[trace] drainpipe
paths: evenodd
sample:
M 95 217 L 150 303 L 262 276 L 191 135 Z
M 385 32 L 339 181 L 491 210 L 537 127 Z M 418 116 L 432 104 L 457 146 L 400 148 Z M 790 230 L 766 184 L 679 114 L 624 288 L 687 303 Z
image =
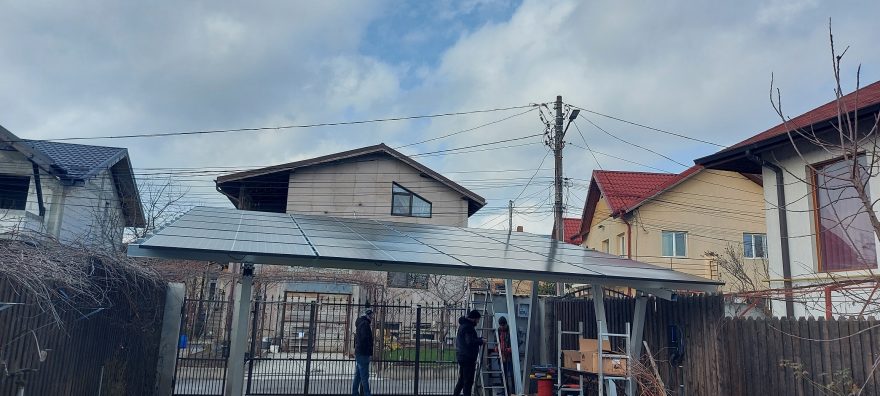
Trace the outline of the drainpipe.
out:
M 781 250 L 783 275 L 784 295 L 786 310 L 786 317 L 794 317 L 794 305 L 792 293 L 792 289 L 789 238 L 787 222 L 786 200 L 784 190 L 784 185 L 783 172 L 780 167 L 753 154 L 750 150 L 746 150 L 746 157 L 753 162 L 769 169 L 774 172 L 776 184 L 776 204 L 779 221 Z

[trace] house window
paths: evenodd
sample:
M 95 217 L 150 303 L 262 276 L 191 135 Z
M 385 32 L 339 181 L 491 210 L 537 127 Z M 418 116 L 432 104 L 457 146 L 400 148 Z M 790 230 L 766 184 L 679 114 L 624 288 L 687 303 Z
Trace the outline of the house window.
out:
M 430 218 L 432 213 L 432 204 L 420 196 L 401 186 L 396 183 L 392 183 L 392 206 L 391 215 Z
M 843 159 L 815 167 L 814 178 L 814 202 L 815 208 L 819 256 L 819 269 L 825 272 L 877 268 L 875 241 L 876 236 L 869 217 L 853 183 L 852 172 L 852 160 Z M 866 159 L 864 155 L 857 157 L 859 178 L 866 194 L 870 195 L 869 191 Z
M 602 252 L 606 253 L 610 253 L 610 242 L 607 238 L 606 240 L 602 241 Z
M 617 236 L 618 248 L 618 252 L 621 257 L 627 257 L 626 239 L 625 235 L 626 234 L 622 233 Z
M 686 257 L 687 232 L 681 231 L 662 231 L 661 241 L 662 239 L 662 256 L 667 257 Z
M 767 258 L 767 243 L 766 234 L 750 233 L 743 233 L 743 256 L 746 258 Z
M 0 209 L 23 210 L 26 208 L 30 179 L 29 177 L 5 175 L 0 175 Z

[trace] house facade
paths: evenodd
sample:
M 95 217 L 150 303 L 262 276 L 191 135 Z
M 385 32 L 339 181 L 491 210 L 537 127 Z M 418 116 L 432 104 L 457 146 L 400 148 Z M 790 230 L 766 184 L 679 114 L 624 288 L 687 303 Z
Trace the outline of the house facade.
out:
M 4 128 L 0 128 L 0 232 L 7 237 L 14 237 L 22 233 L 30 233 L 51 237 L 63 243 L 80 243 L 91 246 L 118 250 L 122 248 L 124 227 L 143 227 L 144 215 L 127 150 L 123 148 L 23 140 Z
M 485 205 L 485 199 L 425 166 L 383 144 L 372 146 L 305 160 L 223 176 L 216 181 L 218 191 L 226 195 L 237 208 L 271 212 L 309 214 L 447 226 L 466 227 L 469 217 Z M 427 275 L 391 273 L 377 277 L 373 274 L 352 274 L 347 271 L 343 274 L 326 274 L 325 278 L 351 282 L 356 275 L 369 276 L 369 282 L 384 282 L 391 291 L 411 296 L 424 296 L 423 291 L 430 287 L 456 290 L 433 290 L 434 300 L 444 300 L 444 293 L 449 293 L 451 298 L 459 294 L 466 296 L 466 285 L 462 279 L 460 291 L 453 285 L 444 285 Z M 301 282 L 286 284 L 287 293 L 313 288 Z M 320 280 L 319 271 L 310 270 L 302 277 Z M 405 289 L 414 289 L 416 293 L 408 293 Z
M 867 209 L 851 178 L 855 163 L 868 201 L 874 203 L 880 198 L 880 181 L 877 177 L 877 151 L 873 143 L 877 137 L 877 116 L 880 109 L 880 81 L 788 120 L 718 153 L 699 159 L 695 162 L 713 169 L 743 172 L 762 172 L 765 183 L 764 194 L 771 279 L 771 287 L 778 292 L 774 296 L 774 314 L 797 316 L 876 315 L 880 295 L 876 273 L 879 243 Z M 856 126 L 854 137 L 863 143 L 853 150 L 840 142 L 839 125 L 846 131 L 848 125 Z M 839 113 L 848 121 L 838 122 Z
M 720 172 L 695 166 L 679 174 L 595 170 L 592 175 L 581 221 L 580 235 L 586 247 L 707 278 L 724 280 L 728 291 L 739 284 L 707 252 L 729 255 L 732 250 L 757 289 L 766 286 L 767 277 L 763 274 L 767 256 L 762 187 L 758 178 L 734 172 Z

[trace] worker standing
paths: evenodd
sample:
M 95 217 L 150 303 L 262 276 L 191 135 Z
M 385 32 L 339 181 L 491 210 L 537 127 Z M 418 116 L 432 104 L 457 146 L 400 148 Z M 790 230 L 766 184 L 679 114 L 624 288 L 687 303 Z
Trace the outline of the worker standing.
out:
M 369 381 L 369 370 L 370 360 L 373 353 L 374 345 L 373 333 L 371 324 L 373 319 L 374 313 L 372 309 L 368 308 L 361 317 L 358 318 L 355 323 L 356 328 L 355 339 L 355 374 L 352 389 L 352 396 L 359 396 L 362 387 L 364 396 L 371 396 Z
M 510 329 L 506 317 L 503 316 L 498 319 L 497 338 L 498 336 L 497 349 L 496 351 L 501 358 L 502 370 L 505 377 L 506 393 L 508 395 L 513 394 L 514 385 L 513 380 L 512 350 L 511 345 Z
M 481 317 L 480 311 L 472 310 L 465 316 L 459 317 L 459 327 L 456 339 L 456 356 L 459 369 L 459 377 L 454 390 L 454 396 L 471 396 L 472 389 L 474 382 L 477 359 L 479 355 L 479 349 L 483 344 L 483 340 L 478 334 L 475 328 Z

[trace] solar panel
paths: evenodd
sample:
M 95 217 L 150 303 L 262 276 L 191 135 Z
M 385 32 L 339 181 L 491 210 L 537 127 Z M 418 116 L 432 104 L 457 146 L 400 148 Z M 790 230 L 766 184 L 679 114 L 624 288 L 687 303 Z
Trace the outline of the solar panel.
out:
M 660 267 L 566 244 L 540 235 L 492 230 L 310 215 L 257 212 L 222 208 L 196 207 L 147 238 L 129 246 L 129 255 L 137 256 L 237 262 L 414 273 L 432 273 L 484 277 L 541 280 L 657 288 L 713 290 L 721 283 Z

